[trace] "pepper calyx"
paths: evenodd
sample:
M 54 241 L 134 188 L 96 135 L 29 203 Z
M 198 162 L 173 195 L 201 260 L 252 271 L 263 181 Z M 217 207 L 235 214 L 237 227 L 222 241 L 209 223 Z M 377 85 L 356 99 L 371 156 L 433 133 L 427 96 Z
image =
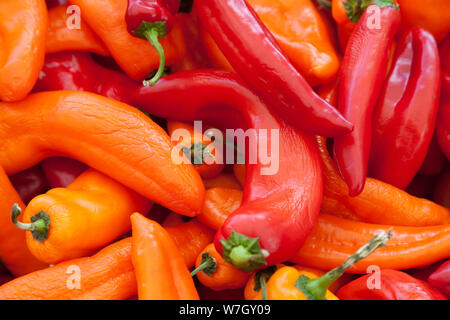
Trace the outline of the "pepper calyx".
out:
M 211 256 L 208 252 L 202 253 L 202 257 L 200 265 L 195 269 L 191 272 L 191 276 L 195 276 L 198 273 L 202 271 L 209 276 L 210 276 L 217 271 L 217 264 L 216 259 Z
M 364 11 L 368 6 L 372 5 L 376 5 L 381 8 L 388 7 L 392 7 L 398 10 L 399 6 L 398 4 L 394 4 L 393 0 L 347 0 L 343 3 L 347 16 L 351 22 L 357 23 L 360 19 Z
M 50 224 L 50 216 L 43 211 L 41 211 L 30 218 L 31 223 L 24 223 L 20 222 L 17 218 L 22 212 L 22 211 L 18 204 L 13 204 L 11 211 L 11 219 L 13 224 L 18 228 L 22 230 L 29 231 L 32 233 L 34 239 L 40 242 L 45 241 L 48 237 L 49 228 Z

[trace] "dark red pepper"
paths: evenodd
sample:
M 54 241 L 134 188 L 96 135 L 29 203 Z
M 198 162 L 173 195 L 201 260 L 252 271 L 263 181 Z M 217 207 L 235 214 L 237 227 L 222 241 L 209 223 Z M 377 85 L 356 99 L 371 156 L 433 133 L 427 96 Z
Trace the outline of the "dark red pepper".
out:
M 236 74 L 223 71 L 206 71 L 197 70 L 173 74 L 163 78 L 154 87 L 141 87 L 134 95 L 132 104 L 158 116 L 180 121 L 203 120 L 209 125 L 223 129 L 255 129 L 247 133 L 262 145 L 261 135 L 263 128 L 268 131 L 266 148 L 274 153 L 273 149 L 278 143 L 279 149 L 278 156 L 274 156 L 274 161 L 278 161 L 278 170 L 265 175 L 261 170 L 267 169 L 260 157 L 246 148 L 246 179 L 241 207 L 231 214 L 217 233 L 215 239 L 215 246 L 227 261 L 244 270 L 250 271 L 266 264 L 271 265 L 285 261 L 292 257 L 301 246 L 314 226 L 320 210 L 323 185 L 320 161 L 317 148 L 311 136 L 306 135 L 286 124 L 269 111 L 264 103 L 250 90 L 244 84 Z M 251 156 L 255 156 L 257 161 L 253 165 L 247 160 Z M 279 133 L 279 139 L 271 135 L 271 129 Z M 295 171 L 291 166 L 295 162 Z
M 62 5 L 64 5 L 68 3 L 68 0 L 46 0 L 47 8 L 50 9 L 57 6 Z
M 446 156 L 449 161 L 450 159 L 450 32 L 444 39 L 440 44 L 440 52 L 441 62 L 443 74 L 441 98 L 438 117 L 436 130 L 438 141 L 440 145 L 441 149 Z
M 10 177 L 10 181 L 20 196 L 25 205 L 35 197 L 43 193 L 47 190 L 48 186 L 46 179 L 43 172 L 39 166 L 35 166 L 31 168 L 20 172 Z
M 53 188 L 65 188 L 71 183 L 83 172 L 88 169 L 88 166 L 76 160 L 70 158 L 60 157 L 53 157 L 45 159 L 41 162 L 41 166 L 50 187 Z
M 380 287 L 375 287 L 377 283 L 375 277 L 378 275 L 369 274 L 356 279 L 340 288 L 337 293 L 338 298 L 342 300 L 447 300 L 444 295 L 425 282 L 417 279 L 404 272 L 390 269 L 382 269 L 379 274 Z
M 413 28 L 399 41 L 393 68 L 389 74 L 381 96 L 380 102 L 375 109 L 373 120 L 373 133 L 369 164 L 369 175 L 402 189 L 406 188 L 418 172 L 427 154 L 434 132 L 439 103 L 441 77 L 440 70 L 439 52 L 433 35 L 420 28 Z
M 144 81 L 144 85 L 153 85 L 163 76 L 165 67 L 165 57 L 164 50 L 159 42 L 159 38 L 164 38 L 172 29 L 174 22 L 174 16 L 178 11 L 180 5 L 179 0 L 128 0 L 128 6 L 125 18 L 126 20 L 128 32 L 132 35 L 149 41 L 153 47 L 157 50 L 160 58 L 160 64 L 158 70 L 151 80 Z
M 442 263 L 440 267 L 437 268 L 428 278 L 428 283 L 435 288 L 436 288 L 450 299 L 450 260 L 445 261 L 447 262 Z
M 351 131 L 352 125 L 333 107 L 318 96 L 285 56 L 272 35 L 245 0 L 195 0 L 194 8 L 206 30 L 210 33 L 221 50 L 234 69 L 255 92 L 263 98 L 270 108 L 284 120 L 293 126 L 309 133 L 319 134 L 325 136 L 338 136 Z
M 354 128 L 352 132 L 336 138 L 334 142 L 334 159 L 343 178 L 349 186 L 349 195 L 356 196 L 364 189 L 372 132 L 372 118 L 373 110 L 381 90 L 388 66 L 389 51 L 396 32 L 400 23 L 400 13 L 397 7 L 387 1 L 386 6 L 381 8 L 371 5 L 367 7 L 350 37 L 342 63 L 340 83 L 338 108 L 346 118 L 354 124 Z M 378 19 L 379 25 L 374 24 L 374 14 Z
M 77 52 L 62 52 L 47 55 L 39 78 L 33 90 L 36 92 L 44 91 L 65 90 L 86 91 L 96 93 L 122 102 L 129 103 L 129 98 L 132 92 L 138 87 L 138 83 L 132 80 L 125 75 L 117 71 L 113 71 L 98 64 L 94 61 L 90 54 Z

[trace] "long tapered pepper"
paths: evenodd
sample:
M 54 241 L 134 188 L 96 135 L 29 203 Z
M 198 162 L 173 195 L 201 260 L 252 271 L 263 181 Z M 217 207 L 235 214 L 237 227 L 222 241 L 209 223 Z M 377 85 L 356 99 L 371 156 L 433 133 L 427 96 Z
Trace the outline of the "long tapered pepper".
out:
M 175 120 L 184 121 L 202 120 L 220 129 L 251 129 L 251 135 L 261 135 L 260 130 L 266 130 L 266 150 L 278 150 L 272 162 L 263 164 L 258 155 L 248 152 L 246 156 L 254 158 L 254 163 L 247 163 L 247 176 L 244 192 L 242 206 L 231 214 L 215 236 L 216 249 L 224 256 L 225 260 L 242 269 L 249 271 L 267 264 L 272 265 L 286 260 L 298 250 L 312 228 L 317 217 L 322 195 L 322 180 L 320 160 L 311 138 L 289 126 L 270 113 L 260 99 L 249 90 L 235 74 L 223 71 L 210 71 L 198 70 L 196 71 L 179 73 L 162 78 L 154 87 L 141 87 L 133 97 L 133 104 L 142 108 L 153 114 Z M 291 170 L 293 160 L 296 164 L 297 170 Z
M 355 247 L 361 246 L 381 230 L 386 230 L 392 227 L 392 237 L 385 248 L 381 248 L 351 268 L 348 272 L 365 273 L 369 266 L 376 265 L 381 268 L 398 269 L 408 269 L 427 265 L 450 257 L 450 224 L 425 227 L 413 227 L 393 226 L 377 224 L 369 224 L 340 218 L 325 214 L 320 214 L 317 224 L 304 245 L 289 261 L 324 270 L 331 269 L 339 265 L 353 252 Z
M 105 96 L 109 98 L 127 103 L 131 94 L 138 86 L 138 82 L 132 80 L 122 73 L 104 67 L 95 62 L 89 54 L 76 52 L 60 52 L 62 53 L 49 54 L 46 56 L 44 65 L 42 69 L 42 73 L 34 88 L 34 92 L 62 90 L 87 91 Z
M 127 299 L 137 294 L 136 277 L 132 263 L 132 241 L 131 237 L 112 244 L 103 249 L 93 256 L 67 261 L 46 269 L 40 270 L 18 278 L 0 287 L 0 299 L 5 300 L 17 299 L 24 300 L 76 300 L 114 300 Z M 184 258 L 187 267 L 191 268 L 194 264 L 197 256 L 206 245 L 212 241 L 213 235 L 209 230 L 194 220 L 182 225 L 166 229 L 176 243 L 178 249 Z
M 373 119 L 373 131 L 368 170 L 370 176 L 388 183 L 401 189 L 406 188 L 420 168 L 424 160 L 434 132 L 439 103 L 440 85 L 441 81 L 439 55 L 437 45 L 432 35 L 421 28 L 413 28 L 398 43 L 394 65 L 389 74 L 382 92 L 379 103 L 375 109 Z
M 134 37 L 127 30 L 126 16 L 128 0 L 99 0 L 95 1 L 87 0 L 69 0 L 71 4 L 78 5 L 81 9 L 83 18 L 104 43 L 115 60 L 128 75 L 135 80 L 142 80 L 148 76 L 152 71 L 159 68 L 160 62 L 159 56 L 157 52 L 148 41 Z M 166 62 L 169 66 L 181 60 L 185 53 L 185 46 L 182 33 L 177 23 L 175 22 L 174 28 L 166 38 L 159 39 L 163 48 Z
M 138 291 L 138 296 L 139 300 L 199 300 L 198 294 L 195 288 L 194 283 L 180 253 L 177 248 L 169 233 L 157 223 L 144 217 L 140 214 L 136 213 L 131 216 L 132 230 L 133 230 L 132 243 L 132 262 L 135 269 Z
M 440 103 L 439 112 L 437 120 L 436 133 L 438 141 L 440 145 L 441 149 L 448 159 L 450 160 L 450 32 L 442 42 L 439 49 L 441 61 L 443 75 L 442 80 L 442 86 Z
M 13 174 L 30 167 L 45 158 L 56 155 L 63 155 L 76 159 L 105 174 L 144 196 L 178 213 L 193 216 L 200 212 L 203 204 L 204 187 L 200 177 L 191 165 L 174 163 L 171 156 L 172 144 L 164 130 L 157 125 L 145 114 L 133 107 L 92 93 L 67 91 L 54 91 L 30 95 L 27 99 L 16 103 L 0 103 L 0 140 L 4 142 L 0 147 L 0 163 L 8 174 Z
M 428 277 L 427 282 L 444 294 L 450 299 L 450 260 L 447 260 L 447 261 L 443 263 Z
M 46 179 L 50 188 L 65 188 L 70 184 L 82 173 L 88 169 L 86 165 L 80 162 L 73 159 L 62 157 L 53 157 L 45 159 L 41 163 L 41 167 L 44 173 Z
M 62 5 L 53 8 L 48 11 L 48 30 L 46 40 L 46 53 L 53 53 L 65 51 L 85 51 L 94 53 L 105 56 L 109 55 L 108 50 L 100 39 L 80 16 L 80 25 L 69 28 L 67 24 L 70 14 L 68 14 L 68 5 Z
M 47 12 L 46 5 L 44 0 L 25 0 L 21 1 L 11 0 L 5 0 L 0 2 L 0 32 L 1 36 L 0 45 L 0 100 L 7 101 L 17 101 L 23 99 L 31 90 L 39 75 L 39 73 L 44 61 L 45 51 L 45 40 L 47 29 Z
M 0 222 L 2 226 L 0 229 L 0 259 L 3 265 L 15 276 L 20 276 L 46 267 L 46 264 L 37 260 L 30 252 L 26 244 L 25 235 L 10 223 L 10 216 L 8 213 L 11 207 L 14 203 L 18 203 L 21 208 L 25 208 L 25 206 L 9 180 L 3 169 L 0 166 Z
M 379 276 L 379 287 L 375 287 L 375 283 L 369 279 L 375 276 L 370 274 L 361 277 L 343 286 L 337 293 L 338 297 L 343 300 L 446 300 L 446 298 L 439 292 L 430 287 L 427 283 L 417 279 L 403 272 L 397 270 L 381 269 Z M 372 283 L 373 287 L 367 285 Z
M 130 230 L 130 215 L 138 211 L 146 215 L 151 207 L 151 201 L 146 199 L 112 179 L 90 168 L 66 188 L 57 188 L 49 190 L 46 194 L 34 198 L 28 205 L 23 215 L 23 222 L 18 222 L 17 218 L 21 211 L 13 208 L 13 220 L 18 228 L 26 231 L 27 245 L 31 253 L 41 261 L 52 264 L 89 255 L 99 248 L 103 247 L 123 234 Z
M 368 178 L 362 193 L 355 197 L 349 196 L 347 186 L 339 175 L 327 150 L 326 142 L 324 138 L 318 138 L 317 140 L 323 164 L 324 174 L 324 195 L 322 203 L 322 211 L 327 213 L 354 220 L 358 220 L 370 223 L 383 224 L 389 224 L 403 226 L 428 226 L 448 223 L 450 216 L 449 210 L 429 200 L 415 197 L 402 190 L 376 179 Z
M 364 12 L 349 40 L 342 63 L 340 78 L 338 110 L 350 121 L 354 124 L 353 132 L 337 137 L 334 143 L 334 158 L 342 176 L 349 186 L 349 192 L 351 196 L 356 196 L 363 190 L 365 181 L 370 150 L 372 113 L 382 86 L 388 65 L 389 51 L 400 21 L 400 14 L 398 9 L 391 4 L 381 8 L 371 5 Z M 373 22 L 374 14 L 378 15 L 378 26 Z
M 35 166 L 31 168 L 18 173 L 10 177 L 10 180 L 13 186 L 20 196 L 23 202 L 27 204 L 31 200 L 36 196 L 46 191 L 49 186 L 42 170 L 39 166 Z
M 352 129 L 352 125 L 341 116 L 334 108 L 324 101 L 314 92 L 306 81 L 288 60 L 271 34 L 245 0 L 199 0 L 194 3 L 196 12 L 205 28 L 212 36 L 227 59 L 236 71 L 268 104 L 282 119 L 297 128 L 302 129 L 310 133 L 317 133 L 326 136 L 335 136 L 347 133 Z

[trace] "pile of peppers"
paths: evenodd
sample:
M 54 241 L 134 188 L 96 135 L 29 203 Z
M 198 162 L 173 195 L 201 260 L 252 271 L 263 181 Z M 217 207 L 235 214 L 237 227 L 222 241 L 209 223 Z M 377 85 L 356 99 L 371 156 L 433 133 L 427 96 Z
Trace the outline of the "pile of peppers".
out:
M 1 0 L 0 7 L 0 279 L 0 300 L 80 299 L 117 300 L 444 300 L 450 299 L 450 2 L 446 0 L 287 0 Z M 239 142 L 238 132 L 246 136 Z

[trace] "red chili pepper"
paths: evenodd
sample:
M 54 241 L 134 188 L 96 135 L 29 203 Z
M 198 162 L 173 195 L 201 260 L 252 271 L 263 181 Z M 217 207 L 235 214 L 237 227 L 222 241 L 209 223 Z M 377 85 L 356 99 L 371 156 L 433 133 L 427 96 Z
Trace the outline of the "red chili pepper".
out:
M 369 274 L 361 277 L 345 285 L 338 290 L 337 295 L 341 300 L 447 300 L 443 294 L 434 289 L 428 284 L 409 275 L 401 271 L 386 269 L 382 269 L 379 274 Z M 376 289 L 377 281 L 377 276 L 379 276 L 379 283 L 380 287 Z
M 450 260 L 447 260 L 447 261 L 441 264 L 441 266 L 430 275 L 427 280 L 430 285 L 436 288 L 441 292 L 447 296 L 447 298 L 450 298 Z
M 272 35 L 245 0 L 196 0 L 194 3 L 195 9 L 203 25 L 212 36 L 219 47 L 236 72 L 250 85 L 282 119 L 297 128 L 313 133 L 325 136 L 338 136 L 351 131 L 352 125 L 333 107 L 318 96 L 285 56 Z
M 31 168 L 20 172 L 10 177 L 11 184 L 13 185 L 23 202 L 26 204 L 32 199 L 38 195 L 45 192 L 48 187 L 46 179 L 40 167 L 39 166 L 35 166 Z
M 42 169 L 49 184 L 50 188 L 65 188 L 75 180 L 78 176 L 89 168 L 87 165 L 76 160 L 70 158 L 58 157 L 51 157 L 53 158 L 48 158 L 42 161 L 41 164 Z
M 251 135 L 261 148 L 261 130 L 266 129 L 268 133 L 267 142 L 267 150 L 273 150 L 279 145 L 279 152 L 271 162 L 278 161 L 278 171 L 265 173 L 260 170 L 268 170 L 257 153 L 246 152 L 246 157 L 255 156 L 255 164 L 246 163 L 246 177 L 242 205 L 229 216 L 215 237 L 215 247 L 227 261 L 244 270 L 250 271 L 266 264 L 271 265 L 285 261 L 294 255 L 306 239 L 317 219 L 322 199 L 322 177 L 320 160 L 314 142 L 310 137 L 291 127 L 270 113 L 262 101 L 245 86 L 238 76 L 233 73 L 222 71 L 205 71 L 197 70 L 174 74 L 163 78 L 153 87 L 141 87 L 133 97 L 133 105 L 138 106 L 155 115 L 181 121 L 202 120 L 211 125 L 220 129 L 254 129 Z M 279 139 L 272 137 L 271 129 L 279 133 Z M 295 162 L 295 170 L 291 169 Z
M 449 32 L 440 45 L 440 52 L 441 62 L 443 74 L 441 98 L 436 130 L 438 141 L 442 150 L 446 156 L 449 161 L 450 159 L 450 34 Z
M 159 38 L 163 38 L 172 30 L 174 22 L 174 16 L 178 11 L 180 3 L 176 0 L 128 0 L 128 6 L 125 18 L 127 24 L 128 32 L 132 35 L 149 41 L 153 47 L 157 50 L 160 58 L 160 65 L 158 70 L 151 80 L 147 81 L 144 81 L 144 85 L 153 85 L 163 76 L 165 65 L 165 57 L 164 50 L 159 42 Z
M 62 53 L 47 54 L 43 69 L 34 89 L 35 92 L 44 91 L 65 90 L 86 91 L 100 94 L 112 99 L 127 103 L 132 92 L 138 87 L 138 83 L 132 80 L 122 73 L 108 69 L 96 63 L 88 53 L 70 52 L 60 52 Z
M 402 189 L 406 188 L 418 172 L 426 156 L 434 132 L 439 103 L 440 86 L 441 80 L 439 54 L 436 42 L 431 34 L 421 28 L 413 28 L 404 36 L 398 44 L 394 67 L 392 69 L 385 84 L 380 101 L 374 111 L 372 144 L 370 152 L 369 169 L 369 175 Z
M 342 63 L 339 93 L 339 103 L 338 108 L 346 118 L 354 124 L 354 128 L 352 132 L 336 138 L 334 142 L 334 157 L 340 172 L 349 187 L 349 194 L 356 197 L 364 187 L 370 148 L 372 125 L 372 113 L 382 87 L 388 65 L 389 51 L 400 22 L 400 12 L 392 3 L 392 4 L 378 9 L 375 4 L 367 7 L 350 37 Z M 379 25 L 373 25 L 374 12 L 378 12 Z

